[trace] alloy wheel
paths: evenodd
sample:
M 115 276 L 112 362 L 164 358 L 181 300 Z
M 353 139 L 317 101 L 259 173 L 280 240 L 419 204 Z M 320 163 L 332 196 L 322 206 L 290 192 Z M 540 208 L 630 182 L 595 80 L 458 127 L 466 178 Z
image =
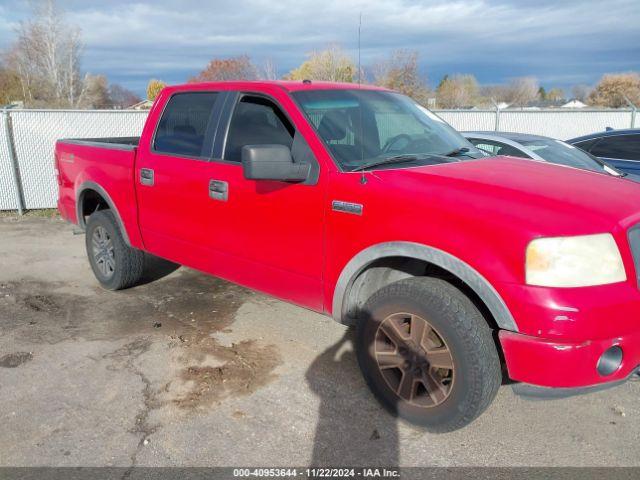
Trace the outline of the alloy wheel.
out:
M 455 377 L 453 358 L 449 348 L 440 335 L 427 320 L 417 315 L 405 313 L 396 313 L 385 318 L 380 324 L 376 333 L 374 345 L 374 355 L 379 369 L 389 388 L 405 401 L 419 407 L 430 408 L 441 404 L 449 397 Z

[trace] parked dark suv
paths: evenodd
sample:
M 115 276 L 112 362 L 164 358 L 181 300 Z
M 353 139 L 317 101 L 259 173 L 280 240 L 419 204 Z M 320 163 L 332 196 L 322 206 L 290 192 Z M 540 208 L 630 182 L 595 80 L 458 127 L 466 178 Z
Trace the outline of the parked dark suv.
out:
M 580 148 L 621 170 L 636 174 L 640 174 L 640 129 L 626 129 L 624 130 L 608 130 L 604 132 L 596 133 L 568 140 L 567 142 Z

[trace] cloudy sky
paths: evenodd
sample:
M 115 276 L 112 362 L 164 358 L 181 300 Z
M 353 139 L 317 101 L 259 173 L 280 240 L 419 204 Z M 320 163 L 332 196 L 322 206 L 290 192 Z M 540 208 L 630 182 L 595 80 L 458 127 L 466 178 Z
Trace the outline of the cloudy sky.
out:
M 557 86 L 568 88 L 577 83 L 593 84 L 606 72 L 640 70 L 640 0 L 438 0 L 424 1 L 402 0 L 110 0 L 59 0 L 70 22 L 81 27 L 85 44 L 83 67 L 88 72 L 106 74 L 109 78 L 141 94 L 149 78 L 159 78 L 171 83 L 182 82 L 202 69 L 210 58 L 248 54 L 258 66 L 270 57 L 275 63 L 279 74 L 283 74 L 303 61 L 308 53 L 331 43 L 339 43 L 351 54 L 356 55 L 358 16 L 362 12 L 362 64 L 367 67 L 397 48 L 417 49 L 420 54 L 420 67 L 433 87 L 445 73 L 472 73 L 483 83 L 500 83 L 519 76 L 534 75 L 547 88 Z M 11 44 L 16 25 L 30 14 L 27 0 L 0 0 L 0 50 Z

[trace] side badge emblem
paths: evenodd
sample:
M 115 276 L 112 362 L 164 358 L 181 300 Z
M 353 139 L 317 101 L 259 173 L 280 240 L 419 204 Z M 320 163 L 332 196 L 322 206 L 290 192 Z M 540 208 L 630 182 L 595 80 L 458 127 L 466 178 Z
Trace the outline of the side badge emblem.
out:
M 333 211 L 349 213 L 357 215 L 362 215 L 363 211 L 363 205 L 361 204 L 346 202 L 345 201 L 333 200 L 332 203 L 332 209 Z

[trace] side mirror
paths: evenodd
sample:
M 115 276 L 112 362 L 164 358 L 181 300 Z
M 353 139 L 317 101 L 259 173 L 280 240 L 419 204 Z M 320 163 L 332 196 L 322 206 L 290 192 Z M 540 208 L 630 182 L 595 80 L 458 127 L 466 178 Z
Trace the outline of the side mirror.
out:
M 274 180 L 290 182 L 302 182 L 308 179 L 310 168 L 310 164 L 304 163 L 294 163 L 292 157 L 291 150 L 287 146 L 275 144 L 267 144 L 263 145 L 247 145 L 242 147 L 241 154 L 244 178 L 254 180 Z

